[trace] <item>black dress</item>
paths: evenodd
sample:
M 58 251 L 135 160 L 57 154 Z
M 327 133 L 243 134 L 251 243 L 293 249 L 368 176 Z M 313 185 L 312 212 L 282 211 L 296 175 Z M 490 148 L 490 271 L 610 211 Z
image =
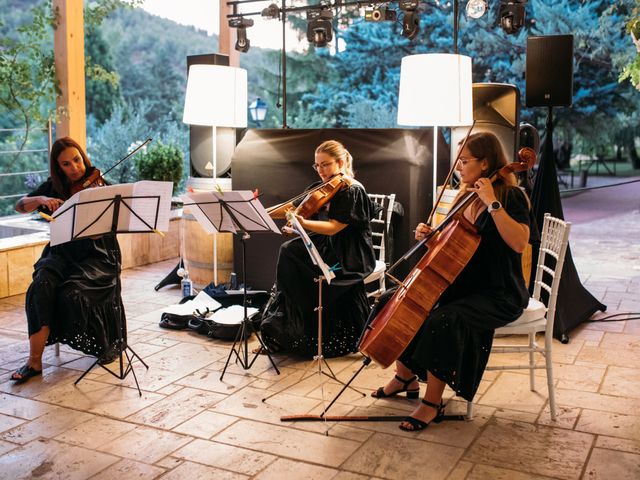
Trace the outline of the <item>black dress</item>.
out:
M 51 328 L 47 344 L 63 343 L 83 352 L 98 357 L 107 356 L 116 345 L 119 328 L 124 325 L 124 307 L 121 299 L 119 273 L 121 254 L 115 234 L 106 234 L 97 239 L 85 238 L 54 246 L 46 245 L 40 258 L 34 266 L 33 280 L 27 291 L 25 304 L 29 336 L 37 332 L 44 326 Z M 27 196 L 44 196 L 61 198 L 60 194 L 55 193 L 52 183 L 48 180 Z
M 322 291 L 323 353 L 324 357 L 334 357 L 356 352 L 358 340 L 369 312 L 369 305 L 363 281 L 375 268 L 375 257 L 372 245 L 370 222 L 375 207 L 369 199 L 363 186 L 355 181 L 350 187 L 337 193 L 332 199 L 328 207 L 320 211 L 314 219 L 322 220 L 333 219 L 348 226 L 334 235 L 311 234 L 310 237 L 327 266 L 337 268 L 335 277 L 329 286 L 324 282 Z M 266 319 L 261 326 L 264 340 L 268 347 L 275 351 L 285 350 L 306 357 L 311 357 L 317 353 L 317 322 L 318 286 L 314 279 L 321 275 L 319 268 L 313 264 L 301 239 L 297 238 L 281 244 L 278 261 L 276 286 L 283 316 Z
M 486 209 L 477 219 L 475 224 L 481 236 L 479 247 L 463 271 L 443 294 L 437 306 L 427 318 L 416 336 L 400 357 L 400 361 L 425 381 L 427 371 L 448 384 L 457 394 L 467 400 L 472 401 L 481 380 L 490 353 L 495 329 L 516 320 L 527 305 L 529 297 L 522 274 L 521 256 L 507 245 L 501 237 L 490 213 Z M 514 187 L 509 189 L 503 206 L 511 217 L 519 223 L 529 225 L 529 205 L 525 196 L 520 189 Z

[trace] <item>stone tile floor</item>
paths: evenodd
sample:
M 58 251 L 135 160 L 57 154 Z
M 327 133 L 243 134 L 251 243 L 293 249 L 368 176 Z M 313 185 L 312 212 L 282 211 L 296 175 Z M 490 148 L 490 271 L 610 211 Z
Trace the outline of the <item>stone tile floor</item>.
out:
M 539 371 L 536 392 L 529 391 L 527 373 L 520 371 L 486 372 L 476 399 L 475 418 L 469 422 L 444 422 L 419 433 L 402 433 L 394 423 L 282 423 L 279 416 L 320 411 L 338 387 L 315 374 L 295 385 L 311 362 L 276 356 L 282 373 L 278 377 L 262 355 L 248 372 L 231 364 L 222 382 L 219 378 L 231 345 L 185 331 L 169 331 L 158 328 L 161 307 L 179 301 L 179 289 L 170 286 L 157 293 L 152 287 L 174 266 L 173 260 L 123 272 L 124 294 L 131 346 L 151 367 L 135 364 L 143 396 L 139 397 L 131 374 L 123 382 L 96 368 L 76 387 L 72 383 L 93 360 L 63 346 L 59 357 L 48 347 L 44 376 L 17 387 L 7 380 L 10 373 L 24 362 L 28 349 L 23 309 L 24 295 L 0 299 L 0 478 L 137 479 L 294 479 L 351 480 L 375 478 L 400 479 L 601 478 L 640 479 L 640 321 L 625 320 L 640 311 L 640 206 L 636 204 L 628 213 L 574 224 L 571 236 L 572 256 L 585 287 L 610 307 L 596 318 L 621 312 L 616 322 L 584 323 L 574 330 L 567 345 L 554 341 L 555 384 L 559 413 L 557 422 L 550 421 L 544 370 Z M 330 414 L 405 414 L 414 407 L 416 400 L 377 400 L 348 390 Z M 371 364 L 354 382 L 355 387 L 367 393 L 383 383 L 392 374 Z M 361 365 L 359 355 L 328 360 L 339 378 L 345 379 Z M 447 410 L 465 412 L 465 404 L 452 399 Z M 263 397 L 290 387 L 264 402 Z M 507 356 L 507 361 L 519 361 L 519 356 Z

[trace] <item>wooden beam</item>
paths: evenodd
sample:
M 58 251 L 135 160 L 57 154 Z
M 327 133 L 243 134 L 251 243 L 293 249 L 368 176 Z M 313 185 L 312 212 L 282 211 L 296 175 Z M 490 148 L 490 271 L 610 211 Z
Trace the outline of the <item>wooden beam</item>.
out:
M 56 126 L 56 138 L 70 136 L 86 150 L 86 118 L 85 95 L 84 21 L 83 16 L 83 0 L 53 0 L 53 9 L 57 11 L 58 25 L 54 34 L 54 54 L 56 75 L 61 93 L 56 99 L 58 115 Z
M 229 57 L 229 66 L 236 67 L 240 67 L 240 52 L 235 50 L 236 34 L 236 29 L 229 28 L 227 14 L 233 13 L 233 7 L 226 4 L 228 0 L 219 0 L 219 42 L 218 53 L 226 55 Z

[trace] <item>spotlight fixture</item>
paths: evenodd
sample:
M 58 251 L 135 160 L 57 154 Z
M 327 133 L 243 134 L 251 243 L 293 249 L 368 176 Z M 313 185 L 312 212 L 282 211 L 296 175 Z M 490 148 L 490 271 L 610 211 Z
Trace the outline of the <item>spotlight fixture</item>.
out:
M 419 3 L 419 0 L 399 0 L 399 7 L 403 12 L 402 31 L 402 35 L 412 41 L 418 34 L 420 29 L 419 22 L 419 15 L 417 11 Z
M 525 11 L 527 0 L 501 0 L 499 8 L 499 24 L 506 34 L 515 34 L 523 27 L 526 13 Z
M 307 18 L 308 22 L 307 29 L 307 40 L 318 48 L 325 47 L 333 38 L 332 22 L 333 16 L 333 12 L 328 8 L 324 7 L 307 11 Z
M 249 50 L 250 46 L 250 40 L 247 38 L 246 29 L 254 25 L 254 21 L 251 19 L 246 19 L 242 17 L 234 17 L 229 20 L 229 27 L 237 29 L 237 39 L 234 49 L 240 52 L 245 53 Z
M 394 23 L 397 19 L 397 12 L 394 10 L 389 8 L 387 4 L 376 6 L 370 5 L 364 9 L 364 20 L 370 22 L 393 21 Z
M 470 18 L 477 19 L 482 17 L 486 12 L 488 7 L 486 0 L 469 0 L 466 6 L 466 15 Z
M 278 6 L 274 3 L 272 3 L 267 7 L 262 10 L 261 15 L 263 18 L 268 19 L 279 19 L 280 15 L 280 11 Z

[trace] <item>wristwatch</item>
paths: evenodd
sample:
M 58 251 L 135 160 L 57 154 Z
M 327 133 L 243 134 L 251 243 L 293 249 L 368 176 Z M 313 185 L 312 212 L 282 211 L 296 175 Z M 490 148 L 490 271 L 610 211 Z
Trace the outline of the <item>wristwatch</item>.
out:
M 501 209 L 502 209 L 502 206 L 500 202 L 498 201 L 493 201 L 488 207 L 488 212 L 491 213 L 492 213 Z

